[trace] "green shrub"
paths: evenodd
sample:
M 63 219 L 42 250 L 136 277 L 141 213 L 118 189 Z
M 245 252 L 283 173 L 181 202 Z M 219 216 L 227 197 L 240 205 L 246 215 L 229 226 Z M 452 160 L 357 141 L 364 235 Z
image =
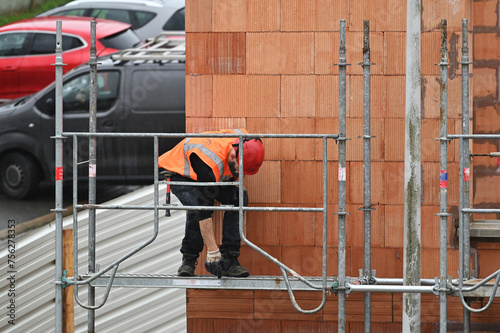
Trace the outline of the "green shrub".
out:
M 65 4 L 73 0 L 47 0 L 42 4 L 33 6 L 30 10 L 28 10 L 21 12 L 7 15 L 0 17 L 0 26 L 6 25 L 6 24 L 20 20 L 33 17 L 43 12 L 56 7 L 57 7 Z

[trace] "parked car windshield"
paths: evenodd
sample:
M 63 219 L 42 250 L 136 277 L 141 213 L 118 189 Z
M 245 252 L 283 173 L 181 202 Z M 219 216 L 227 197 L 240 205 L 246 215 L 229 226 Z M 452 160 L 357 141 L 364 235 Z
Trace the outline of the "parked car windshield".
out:
M 132 30 L 128 29 L 127 30 L 100 39 L 100 41 L 105 47 L 110 48 L 121 50 L 129 48 L 133 48 L 139 45 L 141 42 L 140 38 Z

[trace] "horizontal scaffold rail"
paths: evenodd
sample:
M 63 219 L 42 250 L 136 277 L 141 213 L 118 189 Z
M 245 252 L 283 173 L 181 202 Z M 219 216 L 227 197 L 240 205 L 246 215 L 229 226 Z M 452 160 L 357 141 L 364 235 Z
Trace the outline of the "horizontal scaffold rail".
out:
M 194 206 L 162 205 L 157 206 L 133 205 L 122 205 L 88 204 L 82 204 L 74 206 L 78 209 L 104 209 L 141 210 L 195 210 L 224 211 L 240 211 L 238 207 L 226 205 L 216 206 Z M 242 211 L 257 211 L 280 212 L 322 212 L 323 208 L 307 207 L 243 207 Z M 177 182 L 170 182 L 173 184 L 177 184 Z M 205 183 L 199 183 L 205 185 Z
M 239 278 L 223 277 L 219 279 L 214 276 L 206 275 L 199 275 L 191 277 L 182 277 L 175 274 L 135 274 L 117 273 L 112 283 L 112 287 L 142 288 L 170 288 L 203 289 L 264 290 L 272 290 L 287 291 L 286 283 L 282 276 L 252 276 L 245 278 Z M 404 293 L 413 292 L 431 294 L 439 292 L 436 285 L 432 285 L 424 283 L 420 286 L 405 286 L 401 284 L 376 284 L 360 285 L 356 283 L 346 283 L 346 293 L 360 292 L 385 293 Z M 295 277 L 288 278 L 291 287 L 295 291 L 318 291 L 322 289 L 321 285 L 322 281 L 322 277 L 304 277 L 313 285 L 318 286 L 314 288 L 305 284 Z M 491 280 L 480 287 L 474 290 L 463 292 L 464 297 L 490 297 L 493 290 L 495 281 Z M 91 282 L 91 285 L 95 287 L 107 287 L 109 283 L 110 275 L 105 274 Z M 338 290 L 336 277 L 327 277 L 328 291 L 333 292 Z M 463 282 L 464 288 L 468 288 L 481 282 L 481 280 L 475 279 Z M 451 296 L 458 296 L 458 282 L 454 279 L 453 284 L 455 291 L 450 292 Z M 500 289 L 496 289 L 495 297 L 500 297 Z M 79 279 L 87 279 L 91 276 L 81 275 Z M 395 278 L 393 282 L 397 282 Z
M 450 134 L 446 136 L 448 137 L 446 138 L 453 139 L 500 139 L 500 134 Z
M 240 136 L 237 134 L 217 134 L 195 133 L 131 133 L 133 132 L 127 133 L 101 132 L 96 133 L 84 132 L 62 132 L 61 136 L 67 137 L 71 136 L 82 137 L 138 137 L 143 138 L 147 137 L 154 138 L 156 137 L 161 138 L 183 138 L 188 137 L 192 138 L 199 137 L 214 137 L 218 138 L 231 137 L 231 138 Z M 324 139 L 322 138 L 331 139 L 341 139 L 338 134 L 246 134 L 244 135 L 240 135 L 246 138 L 287 138 L 292 139 L 301 138 Z

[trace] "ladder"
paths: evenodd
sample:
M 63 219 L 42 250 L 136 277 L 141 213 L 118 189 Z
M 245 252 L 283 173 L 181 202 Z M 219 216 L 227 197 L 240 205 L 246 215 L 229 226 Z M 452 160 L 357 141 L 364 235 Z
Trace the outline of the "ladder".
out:
M 141 60 L 144 61 L 150 60 L 155 61 L 174 61 L 185 62 L 185 33 L 181 31 L 178 32 L 174 31 L 164 32 L 153 38 L 147 39 L 145 43 L 136 48 L 125 49 L 111 56 L 112 60 L 127 61 Z

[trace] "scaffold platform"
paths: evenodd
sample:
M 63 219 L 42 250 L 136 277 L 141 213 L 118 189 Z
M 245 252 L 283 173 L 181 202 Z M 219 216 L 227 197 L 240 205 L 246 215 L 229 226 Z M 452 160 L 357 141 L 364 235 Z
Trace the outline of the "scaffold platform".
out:
M 170 288 L 203 289 L 256 290 L 278 290 L 287 291 L 286 282 L 282 276 L 261 276 L 257 275 L 244 278 L 223 277 L 219 279 L 214 276 L 206 275 L 197 275 L 190 277 L 177 276 L 176 274 L 135 274 L 117 273 L 112 283 L 112 287 L 143 288 Z M 289 276 L 288 280 L 293 291 L 321 291 L 322 277 L 303 277 L 318 288 L 313 288 L 307 285 L 295 277 Z M 496 279 L 492 279 L 480 287 L 472 291 L 463 292 L 465 297 L 473 297 L 477 298 L 486 297 L 491 297 Z M 91 284 L 94 287 L 106 287 L 108 286 L 111 275 L 106 274 L 94 280 Z M 372 287 L 371 292 L 387 292 L 392 286 L 381 284 L 371 284 L 366 286 Z M 337 278 L 335 276 L 328 277 L 326 281 L 329 291 L 335 292 L 335 288 L 331 288 L 337 282 Z M 463 288 L 469 288 L 479 283 L 483 280 L 477 279 L 463 281 Z M 458 289 L 458 281 L 453 279 L 452 286 Z M 450 296 L 459 296 L 457 290 L 450 292 Z M 500 288 L 496 289 L 495 297 L 500 297 Z M 79 278 L 84 280 L 91 277 L 83 274 Z M 428 288 L 428 293 L 433 293 L 432 288 Z M 432 285 L 426 284 L 427 287 L 433 287 Z M 346 289 L 349 290 L 349 282 Z M 354 281 L 352 285 L 357 286 Z M 357 278 L 352 278 L 355 282 Z

